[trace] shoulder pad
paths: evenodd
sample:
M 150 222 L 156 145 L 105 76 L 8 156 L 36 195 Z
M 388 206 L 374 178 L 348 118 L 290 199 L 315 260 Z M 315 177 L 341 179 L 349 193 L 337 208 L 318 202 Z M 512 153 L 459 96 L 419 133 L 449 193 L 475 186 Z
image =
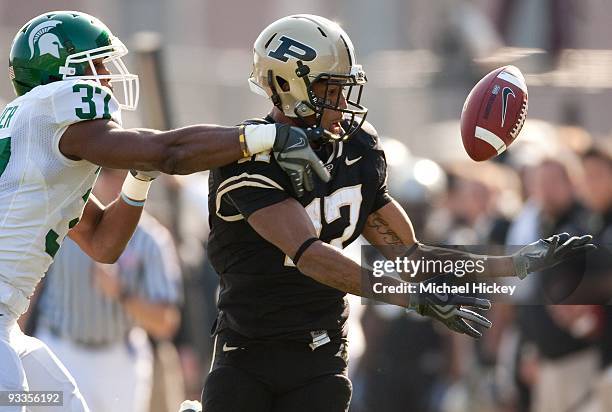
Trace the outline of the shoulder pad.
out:
M 104 119 L 112 120 L 121 125 L 121 112 L 119 104 L 110 89 L 92 80 L 75 79 L 55 82 L 47 86 L 51 86 L 44 92 L 49 92 L 56 123 L 62 126 L 67 126 L 74 123 L 85 120 Z
M 56 81 L 45 85 L 41 85 L 34 88 L 27 94 L 29 95 L 34 94 L 38 97 L 45 98 L 62 92 L 65 90 L 69 90 L 71 91 L 74 86 L 78 84 L 87 84 L 94 87 L 98 87 L 111 94 L 112 96 L 112 91 L 106 87 L 101 85 L 94 80 L 84 79 L 71 79 L 67 80 Z
M 369 149 L 382 150 L 379 137 L 376 130 L 370 122 L 364 121 L 360 129 L 354 135 L 349 138 L 349 140 L 364 147 L 364 148 Z
M 364 121 L 364 123 L 362 125 L 361 130 L 378 140 L 378 134 L 376 130 L 373 125 L 369 122 L 368 121 Z

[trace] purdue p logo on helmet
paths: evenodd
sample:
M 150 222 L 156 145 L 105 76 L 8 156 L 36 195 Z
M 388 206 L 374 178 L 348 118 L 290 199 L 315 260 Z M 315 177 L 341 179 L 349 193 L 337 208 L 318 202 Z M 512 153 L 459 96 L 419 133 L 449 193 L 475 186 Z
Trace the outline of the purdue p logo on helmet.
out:
M 11 46 L 9 61 L 9 76 L 16 94 L 20 96 L 28 92 L 35 87 L 58 81 L 78 78 L 98 81 L 105 80 L 111 83 L 120 83 L 123 100 L 119 105 L 124 109 L 133 110 L 137 106 L 139 91 L 138 76 L 129 73 L 121 58 L 127 54 L 128 50 L 119 39 L 115 37 L 105 25 L 98 19 L 85 13 L 73 11 L 58 11 L 46 13 L 34 18 L 23 26 L 16 35 Z M 111 74 L 98 74 L 93 63 L 100 59 L 111 69 Z
M 290 56 L 299 60 L 306 61 L 311 61 L 315 59 L 317 55 L 314 49 L 306 45 L 286 36 L 281 36 L 279 40 L 280 44 L 276 50 L 271 50 L 268 52 L 268 56 L 284 62 L 288 61 Z
M 254 57 L 253 70 L 249 80 L 252 91 L 269 98 L 286 116 L 294 118 L 303 118 L 316 115 L 316 127 L 320 126 L 321 117 L 325 109 L 341 111 L 349 125 L 343 138 L 359 130 L 368 110 L 360 104 L 362 89 L 367 80 L 361 65 L 356 64 L 353 44 L 347 34 L 338 24 L 323 17 L 305 14 L 285 17 L 276 21 L 263 30 L 254 44 Z M 319 99 L 313 94 L 312 85 L 316 82 L 324 82 L 327 87 L 332 85 L 341 87 L 346 93 L 347 108 L 340 107 L 339 102 L 331 102 Z

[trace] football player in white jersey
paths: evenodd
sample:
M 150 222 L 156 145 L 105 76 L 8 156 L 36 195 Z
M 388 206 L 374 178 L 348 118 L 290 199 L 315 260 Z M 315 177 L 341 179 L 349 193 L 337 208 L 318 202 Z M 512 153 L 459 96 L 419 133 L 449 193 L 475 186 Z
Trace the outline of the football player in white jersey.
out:
M 31 20 L 15 36 L 10 52 L 9 75 L 18 97 L 0 111 L 0 391 L 56 390 L 63 392 L 63 405 L 54 411 L 83 411 L 88 409 L 71 376 L 43 343 L 22 333 L 15 321 L 28 307 L 29 297 L 49 266 L 63 239 L 68 235 L 91 257 L 102 262 L 113 262 L 118 258 L 131 236 L 140 216 L 150 184 L 158 172 L 131 172 L 126 179 L 120 197 L 104 207 L 90 193 L 101 167 L 158 171 L 174 174 L 186 174 L 221 166 L 262 151 L 272 151 L 290 177 L 298 193 L 313 187 L 313 171 L 325 180 L 330 176 L 308 144 L 307 131 L 292 127 L 269 125 L 238 127 L 199 125 L 164 132 L 146 129 L 122 129 L 121 124 L 121 109 L 134 110 L 138 100 L 138 76 L 129 73 L 121 59 L 128 51 L 99 19 L 80 12 L 48 12 Z M 119 86 L 124 101 L 119 102 L 113 92 Z M 25 407 L 15 404 L 6 411 L 25 411 Z M 28 406 L 29 412 L 45 406 Z

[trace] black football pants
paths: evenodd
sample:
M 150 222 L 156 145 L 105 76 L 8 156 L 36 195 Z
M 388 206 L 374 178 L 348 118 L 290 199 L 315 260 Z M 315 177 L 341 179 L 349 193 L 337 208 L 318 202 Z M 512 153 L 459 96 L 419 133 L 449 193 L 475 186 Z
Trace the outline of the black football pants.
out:
M 203 412 L 341 412 L 348 411 L 352 388 L 351 383 L 347 376 L 347 352 L 346 341 L 341 340 L 329 342 L 313 351 L 306 343 L 290 342 L 252 342 L 230 330 L 224 330 L 217 336 L 213 366 L 205 384 L 202 395 Z

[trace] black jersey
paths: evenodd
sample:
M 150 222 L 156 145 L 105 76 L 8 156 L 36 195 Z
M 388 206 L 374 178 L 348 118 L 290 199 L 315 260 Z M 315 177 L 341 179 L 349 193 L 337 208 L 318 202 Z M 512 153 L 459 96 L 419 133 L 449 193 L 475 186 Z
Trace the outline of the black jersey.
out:
M 209 182 L 210 237 L 208 251 L 211 263 L 220 277 L 219 315 L 217 321 L 217 332 L 227 327 L 252 339 L 285 339 L 312 340 L 311 332 L 326 330 L 330 336 L 343 333 L 348 311 L 344 293 L 317 282 L 297 270 L 292 261 L 279 249 L 259 236 L 246 220 L 253 212 L 295 196 L 289 178 L 277 164 L 272 154 L 263 153 L 211 171 Z M 363 231 L 367 216 L 391 201 L 386 188 L 386 161 L 375 131 L 371 125 L 365 123 L 361 130 L 347 140 L 326 148 L 325 159 L 319 154 L 331 174 L 331 182 L 325 183 L 316 177 L 314 190 L 297 199 L 306 209 L 322 241 L 343 248 L 355 240 Z M 272 122 L 269 118 L 259 122 Z

